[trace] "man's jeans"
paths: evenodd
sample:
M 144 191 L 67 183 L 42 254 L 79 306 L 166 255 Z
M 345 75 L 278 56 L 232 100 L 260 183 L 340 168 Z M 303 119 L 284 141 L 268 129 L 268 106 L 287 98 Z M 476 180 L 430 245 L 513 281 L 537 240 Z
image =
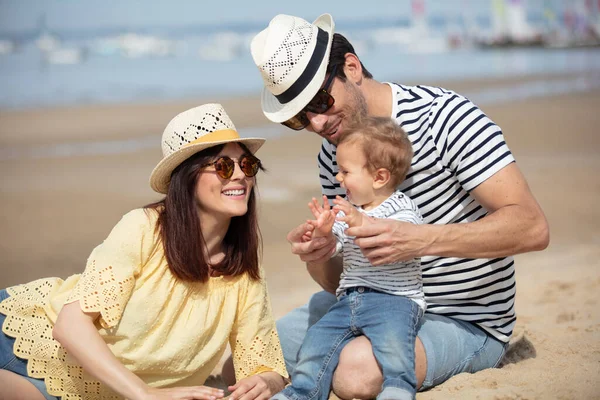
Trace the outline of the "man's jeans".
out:
M 338 363 L 341 351 L 346 344 L 355 337 L 365 335 L 370 341 L 376 358 L 382 369 L 384 377 L 382 398 L 407 399 L 414 399 L 416 387 L 414 348 L 417 328 L 423 312 L 417 303 L 405 297 L 387 294 L 363 287 L 349 288 L 320 320 L 309 329 L 298 356 L 299 360 L 292 376 L 292 385 L 273 398 L 278 399 L 328 399 L 334 371 Z
M 427 390 L 442 383 L 454 375 L 464 372 L 473 373 L 484 369 L 496 367 L 504 355 L 508 344 L 498 341 L 474 324 L 426 312 L 423 317 L 417 331 L 417 335 L 423 344 L 427 358 L 427 374 L 420 390 Z M 330 293 L 323 291 L 313 295 L 307 304 L 292 311 L 277 321 L 277 327 L 288 372 L 293 376 L 295 372 L 298 354 L 300 348 L 309 328 L 322 318 L 337 301 L 336 297 Z

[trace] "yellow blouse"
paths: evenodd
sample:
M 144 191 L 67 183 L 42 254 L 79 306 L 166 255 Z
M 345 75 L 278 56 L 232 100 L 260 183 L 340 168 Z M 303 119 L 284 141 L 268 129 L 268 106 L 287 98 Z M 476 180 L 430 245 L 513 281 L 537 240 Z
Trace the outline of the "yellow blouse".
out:
M 119 361 L 150 385 L 156 387 L 202 385 L 224 353 L 228 342 L 231 346 L 237 380 L 266 371 L 274 371 L 287 378 L 282 352 L 271 311 L 265 280 L 255 281 L 246 276 L 210 278 L 207 283 L 192 283 L 179 281 L 169 270 L 159 236 L 155 231 L 157 212 L 137 209 L 125 215 L 102 244 L 95 248 L 89 258 L 84 273 L 71 276 L 64 281 L 58 278 L 43 279 L 6 289 L 11 296 L 0 303 L 0 312 L 6 315 L 2 331 L 15 339 L 14 355 L 28 360 L 28 373 L 31 377 L 44 378 L 49 394 L 70 399 L 119 399 L 115 393 L 85 372 L 52 337 L 52 328 L 63 305 L 78 300 L 84 312 L 100 312 L 97 326 L 100 334 Z

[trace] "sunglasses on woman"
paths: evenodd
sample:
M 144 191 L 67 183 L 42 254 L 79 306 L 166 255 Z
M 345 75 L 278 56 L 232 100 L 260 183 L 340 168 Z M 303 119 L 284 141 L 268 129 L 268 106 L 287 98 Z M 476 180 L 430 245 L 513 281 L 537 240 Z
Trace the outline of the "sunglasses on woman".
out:
M 223 179 L 230 179 L 234 171 L 236 162 L 246 177 L 253 177 L 257 174 L 261 167 L 261 161 L 253 155 L 244 155 L 237 161 L 235 161 L 231 158 L 227 156 L 221 156 L 215 161 L 202 165 L 201 168 L 204 168 L 208 166 L 214 166 L 218 176 Z
M 294 130 L 301 130 L 307 127 L 310 123 L 306 113 L 309 112 L 318 114 L 322 114 L 328 111 L 334 104 L 335 100 L 328 91 L 336 74 L 337 65 L 334 65 L 324 86 L 320 89 L 306 106 L 297 114 L 293 117 L 281 123 L 285 126 Z

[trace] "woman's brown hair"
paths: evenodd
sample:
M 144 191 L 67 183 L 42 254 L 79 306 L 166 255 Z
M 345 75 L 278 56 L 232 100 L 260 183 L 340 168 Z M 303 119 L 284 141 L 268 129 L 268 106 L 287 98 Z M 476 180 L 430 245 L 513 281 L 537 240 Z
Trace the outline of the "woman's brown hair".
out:
M 223 250 L 225 254 L 224 260 L 214 266 L 210 264 L 205 251 L 205 240 L 199 220 L 195 196 L 197 179 L 203 165 L 213 161 L 225 145 L 218 145 L 199 152 L 185 161 L 173 171 L 168 191 L 165 198 L 155 203 L 149 204 L 144 208 L 155 210 L 159 215 L 156 228 L 160 235 L 168 265 L 172 273 L 178 278 L 185 281 L 205 282 L 209 279 L 210 269 L 217 271 L 224 275 L 235 276 L 247 273 L 253 279 L 260 279 L 259 265 L 262 248 L 262 241 L 258 223 L 256 200 L 254 185 L 248 199 L 248 211 L 243 215 L 232 218 L 227 232 L 223 240 Z M 240 143 L 238 144 L 246 154 L 251 154 L 247 147 Z

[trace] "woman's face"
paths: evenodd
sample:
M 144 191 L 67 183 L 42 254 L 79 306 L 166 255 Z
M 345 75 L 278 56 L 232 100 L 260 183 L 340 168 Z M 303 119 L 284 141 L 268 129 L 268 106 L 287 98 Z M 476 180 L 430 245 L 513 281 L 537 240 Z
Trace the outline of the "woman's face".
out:
M 248 201 L 255 181 L 254 177 L 246 177 L 240 168 L 238 162 L 244 153 L 243 149 L 237 143 L 228 143 L 214 159 L 215 160 L 222 156 L 227 156 L 235 161 L 234 170 L 232 176 L 228 179 L 221 178 L 216 172 L 214 165 L 204 167 L 199 173 L 196 186 L 196 199 L 200 212 L 210 215 L 213 218 L 220 218 L 229 219 L 232 217 L 245 215 L 248 210 Z

